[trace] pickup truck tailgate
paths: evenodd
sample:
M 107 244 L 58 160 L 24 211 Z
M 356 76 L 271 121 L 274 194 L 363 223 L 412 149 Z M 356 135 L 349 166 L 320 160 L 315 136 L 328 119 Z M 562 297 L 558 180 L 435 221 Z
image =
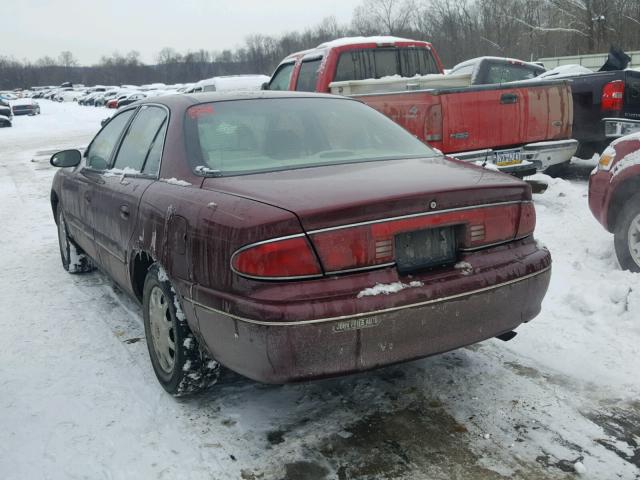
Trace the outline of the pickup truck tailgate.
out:
M 556 83 L 528 82 L 528 84 L 514 83 L 510 86 L 502 85 L 493 85 L 473 87 L 460 91 L 440 92 L 443 112 L 443 132 L 441 146 L 433 145 L 447 153 L 451 153 L 488 148 L 497 148 L 514 146 L 529 143 L 569 138 L 571 134 L 572 108 L 570 88 L 566 82 Z

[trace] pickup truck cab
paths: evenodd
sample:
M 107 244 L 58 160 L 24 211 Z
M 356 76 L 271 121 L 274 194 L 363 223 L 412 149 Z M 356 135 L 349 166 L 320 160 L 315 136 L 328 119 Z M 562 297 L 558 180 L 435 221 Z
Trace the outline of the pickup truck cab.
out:
M 267 86 L 268 90 L 289 90 L 322 92 L 354 97 L 388 116 L 417 137 L 446 154 L 463 160 L 495 164 L 500 170 L 522 177 L 569 161 L 577 148 L 577 142 L 571 138 L 573 112 L 570 86 L 565 80 L 488 85 L 471 85 L 471 74 L 444 75 L 441 61 L 431 43 L 392 37 L 355 37 L 339 39 L 322 44 L 313 49 L 291 54 L 280 63 Z
M 614 234 L 614 242 L 617 257 L 622 268 L 635 272 L 640 272 L 640 133 L 636 133 L 615 140 L 604 151 L 600 158 L 598 166 L 591 174 L 589 184 L 589 205 L 593 214 L 606 230 Z

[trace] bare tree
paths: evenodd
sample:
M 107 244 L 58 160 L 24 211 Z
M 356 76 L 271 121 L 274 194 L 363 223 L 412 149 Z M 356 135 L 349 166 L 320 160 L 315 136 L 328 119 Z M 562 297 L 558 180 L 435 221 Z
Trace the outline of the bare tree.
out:
M 354 28 L 358 33 L 367 35 L 368 34 L 380 33 L 392 35 L 397 35 L 401 34 L 409 29 L 411 22 L 412 16 L 416 10 L 416 6 L 413 0 L 365 0 L 362 5 L 355 8 L 352 24 Z

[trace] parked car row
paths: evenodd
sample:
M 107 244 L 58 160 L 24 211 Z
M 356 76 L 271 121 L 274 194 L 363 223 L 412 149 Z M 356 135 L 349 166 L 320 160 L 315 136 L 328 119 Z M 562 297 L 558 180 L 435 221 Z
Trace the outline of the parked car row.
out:
M 20 115 L 36 115 L 40 114 L 40 105 L 34 100 L 27 97 L 21 98 L 10 92 L 0 92 L 0 127 L 11 127 L 13 124 L 13 117 Z

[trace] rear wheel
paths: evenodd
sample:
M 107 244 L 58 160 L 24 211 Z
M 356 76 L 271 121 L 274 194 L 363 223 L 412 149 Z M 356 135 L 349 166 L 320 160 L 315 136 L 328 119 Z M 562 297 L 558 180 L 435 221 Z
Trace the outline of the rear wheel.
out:
M 640 272 L 640 194 L 637 194 L 626 202 L 616 224 L 614 235 L 615 248 L 618 260 L 622 268 L 634 272 Z
M 150 267 L 145 281 L 143 293 L 143 309 L 145 333 L 151 362 L 159 382 L 167 392 L 175 396 L 183 396 L 199 392 L 215 384 L 220 374 L 220 365 L 206 354 L 200 347 L 189 327 L 175 292 L 166 274 L 157 263 Z
M 58 223 L 57 221 L 59 246 L 63 268 L 70 273 L 84 273 L 92 271 L 94 267 L 90 259 L 74 241 L 69 237 L 66 223 L 62 209 L 59 206 L 58 211 Z

